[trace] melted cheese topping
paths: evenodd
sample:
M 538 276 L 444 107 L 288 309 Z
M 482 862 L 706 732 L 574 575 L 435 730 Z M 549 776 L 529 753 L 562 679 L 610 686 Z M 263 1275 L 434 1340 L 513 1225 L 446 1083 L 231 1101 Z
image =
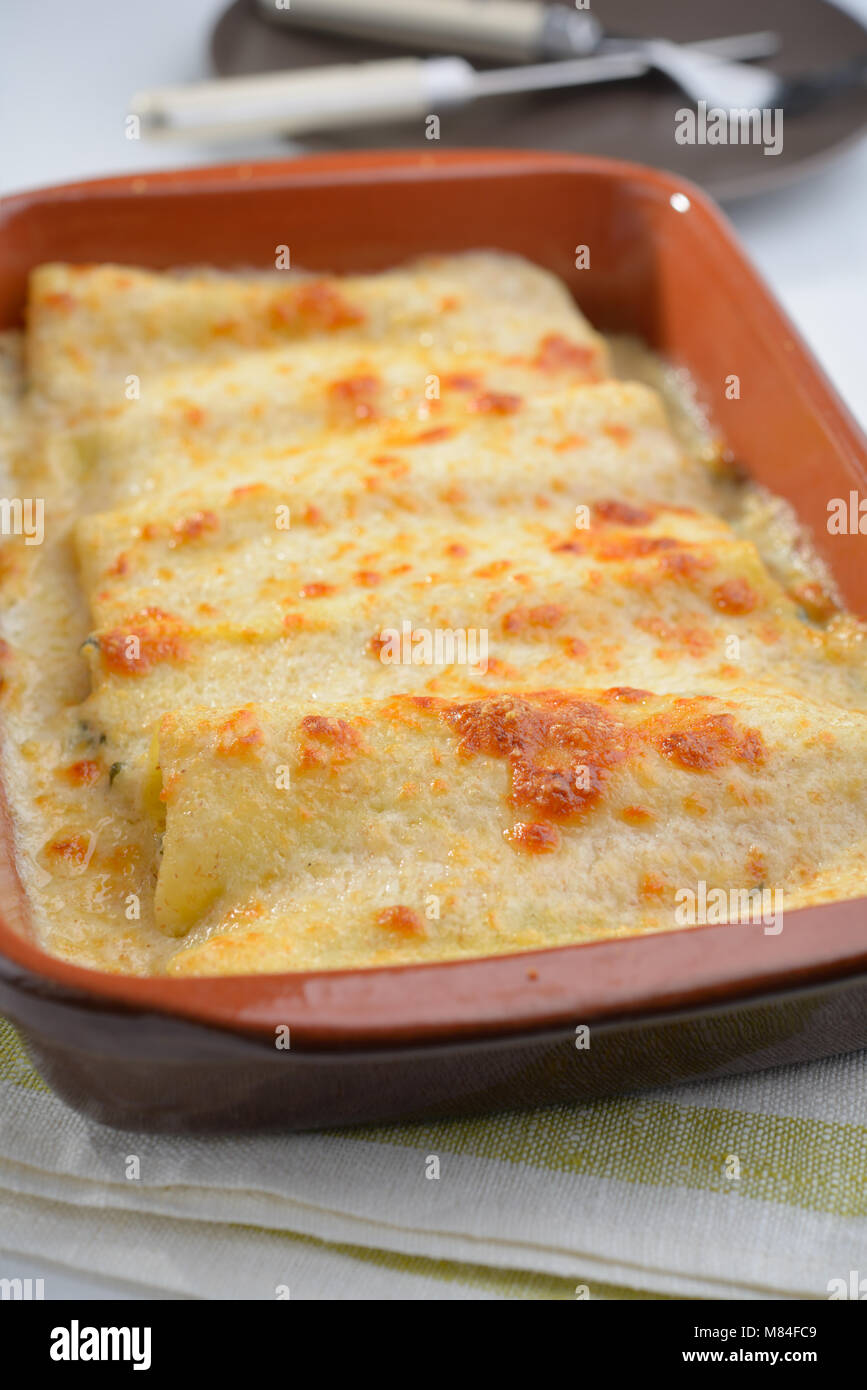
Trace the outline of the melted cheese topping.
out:
M 646 925 L 669 926 L 676 890 L 702 879 L 710 891 L 735 885 L 801 884 L 863 828 L 863 757 L 867 739 L 867 714 L 841 711 L 831 729 L 816 730 L 817 707 L 793 697 L 740 691 L 732 699 L 661 697 L 623 687 L 594 695 L 555 692 L 464 701 L 412 696 L 325 706 L 314 716 L 291 704 L 166 715 L 158 735 L 167 831 L 156 891 L 156 922 L 164 930 L 180 937 L 205 922 L 205 939 L 180 951 L 171 967 L 179 972 L 208 970 L 219 960 L 248 971 L 260 945 L 273 970 L 304 964 L 354 966 L 399 958 L 432 959 L 487 947 L 515 949 L 599 937 L 643 913 Z M 213 787 L 222 787 L 221 807 L 213 814 Z M 225 939 L 227 905 L 234 923 Z
M 629 345 L 603 343 L 556 280 L 517 258 L 478 252 L 358 277 L 165 275 L 119 267 L 43 266 L 32 275 L 26 344 L 7 334 L 0 356 L 6 494 L 46 499 L 44 544 L 2 543 L 4 770 L 37 937 L 53 952 L 106 970 L 206 974 L 345 967 L 480 955 L 685 925 L 675 910 L 684 892 L 783 892 L 787 907 L 863 893 L 867 871 L 867 677 L 862 627 L 836 608 L 830 586 L 780 504 L 734 478 L 661 365 Z

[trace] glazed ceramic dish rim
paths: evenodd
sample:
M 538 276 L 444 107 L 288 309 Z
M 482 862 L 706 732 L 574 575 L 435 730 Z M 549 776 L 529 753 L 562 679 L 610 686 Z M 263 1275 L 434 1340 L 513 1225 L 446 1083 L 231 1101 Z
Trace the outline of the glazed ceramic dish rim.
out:
M 656 1015 L 697 1006 L 783 992 L 823 980 L 845 979 L 867 971 L 866 898 L 790 912 L 781 936 L 766 936 L 760 926 L 705 926 L 506 955 L 409 966 L 219 978 L 137 977 L 92 970 L 47 954 L 0 915 L 0 974 L 26 991 L 103 1009 L 154 1011 L 237 1033 L 273 1036 L 276 1026 L 292 1023 L 293 1044 L 309 1048 L 375 1048 L 528 1032 L 560 1025 Z M 753 309 L 782 341 L 817 412 L 834 422 L 834 443 L 856 474 L 867 474 L 867 444 L 794 329 L 745 258 L 722 215 L 700 191 L 675 176 L 616 161 L 579 156 L 486 150 L 417 155 L 391 152 L 324 156 L 259 164 L 237 164 L 110 178 L 30 191 L 0 201 L 0 238 L 5 220 L 41 203 L 194 193 L 221 194 L 245 188 L 269 189 L 401 180 L 540 174 L 600 174 L 638 181 L 649 195 L 665 200 L 686 193 L 690 215 L 702 219 L 726 255 L 725 274 L 735 271 Z M 15 896 L 17 916 L 25 916 L 24 895 L 13 864 L 7 864 L 8 892 Z M 2 804 L 6 845 L 11 843 L 9 810 Z

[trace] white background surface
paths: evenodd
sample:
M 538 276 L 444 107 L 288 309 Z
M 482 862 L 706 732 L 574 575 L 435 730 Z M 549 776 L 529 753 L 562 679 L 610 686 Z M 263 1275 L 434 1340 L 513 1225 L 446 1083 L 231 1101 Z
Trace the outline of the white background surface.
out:
M 227 0 L 0 0 L 0 194 L 87 177 L 235 158 L 282 156 L 286 147 L 277 140 L 214 149 L 176 145 L 159 147 L 125 139 L 124 122 L 132 93 L 142 88 L 208 77 L 207 44 L 210 28 Z M 867 428 L 867 140 L 827 170 L 788 190 L 732 205 L 728 211 L 751 255 L 861 423 Z M 46 1278 L 48 1297 L 147 1297 L 149 1292 L 79 1277 L 3 1255 L 0 1231 L 0 1273 Z M 867 0 L 845 0 L 844 6 L 867 24 Z M 724 29 L 725 7 L 715 7 L 720 17 Z

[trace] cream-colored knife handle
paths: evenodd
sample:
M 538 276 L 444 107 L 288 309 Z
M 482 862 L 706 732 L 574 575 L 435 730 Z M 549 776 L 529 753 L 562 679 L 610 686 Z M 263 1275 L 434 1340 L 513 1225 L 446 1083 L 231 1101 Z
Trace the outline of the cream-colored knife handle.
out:
M 472 97 L 476 73 L 462 57 L 424 59 L 410 58 L 225 79 L 184 86 L 155 89 L 136 95 L 131 104 L 132 113 L 140 116 L 146 135 L 163 139 L 203 135 L 216 140 L 243 135 L 307 132 L 425 116 Z
M 555 7 L 553 12 L 539 0 L 288 0 L 257 0 L 259 12 L 267 19 L 290 26 L 307 27 L 372 39 L 381 39 L 413 49 L 452 53 L 501 62 L 529 62 L 558 53 L 562 56 L 590 53 L 596 46 L 601 33 L 599 25 L 587 10 L 580 10 L 570 4 Z M 547 36 L 552 25 L 562 29 L 563 50 L 558 43 L 549 54 Z

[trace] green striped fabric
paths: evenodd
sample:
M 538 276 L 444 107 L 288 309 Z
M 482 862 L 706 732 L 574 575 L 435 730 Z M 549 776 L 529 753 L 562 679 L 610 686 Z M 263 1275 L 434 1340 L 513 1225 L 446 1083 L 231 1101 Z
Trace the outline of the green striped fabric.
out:
M 12 1025 L 0 1021 L 0 1232 L 0 1275 L 14 1272 L 15 1258 L 71 1269 L 174 1297 L 276 1297 L 311 1298 L 564 1299 L 828 1297 L 838 1281 L 867 1276 L 867 1059 L 864 1053 L 697 1086 L 518 1113 L 315 1134 L 193 1138 L 137 1135 L 92 1125 L 60 1102 L 35 1072 Z

